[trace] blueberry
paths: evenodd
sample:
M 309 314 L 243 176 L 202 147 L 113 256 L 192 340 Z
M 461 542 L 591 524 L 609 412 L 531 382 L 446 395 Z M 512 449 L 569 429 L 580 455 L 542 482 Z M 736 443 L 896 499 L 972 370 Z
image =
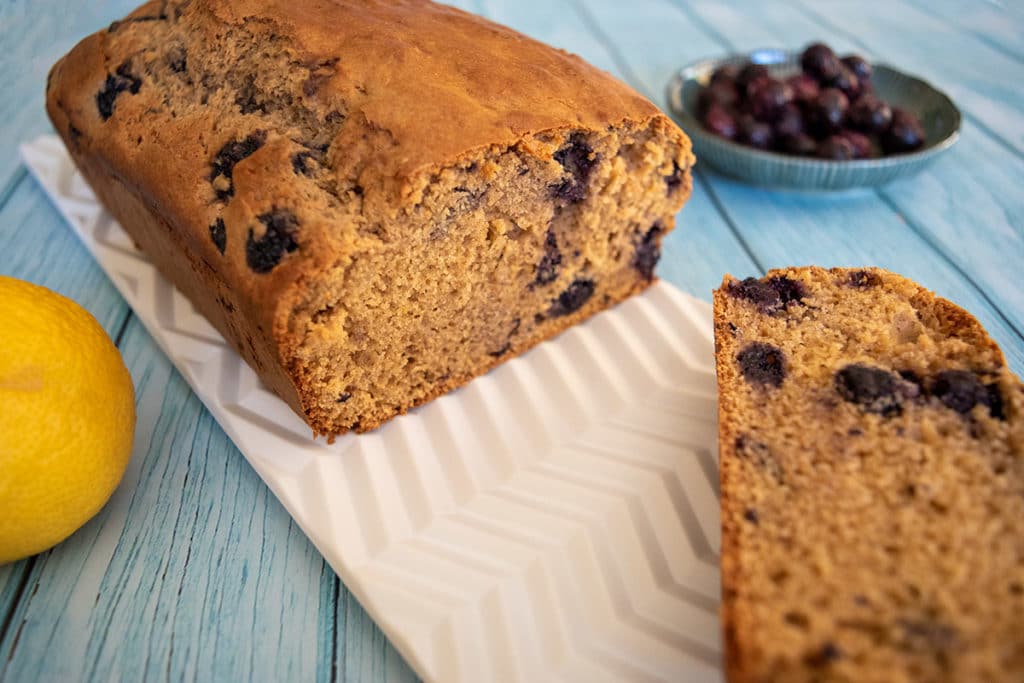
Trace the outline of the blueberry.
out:
M 316 158 L 312 152 L 308 151 L 301 151 L 292 155 L 291 160 L 293 171 L 297 174 L 311 177 L 314 173 L 314 168 L 310 166 L 307 162 Z
M 498 358 L 504 355 L 510 351 L 512 347 L 512 338 L 517 333 L 521 323 L 521 319 L 517 318 L 513 321 L 510 333 L 509 331 L 505 344 L 500 349 L 487 353 L 493 357 Z
M 866 411 L 889 417 L 900 415 L 902 411 L 903 388 L 898 377 L 883 369 L 859 364 L 848 364 L 835 374 L 835 386 L 839 394 L 845 401 L 856 404 Z
M 848 110 L 848 119 L 851 126 L 866 133 L 880 133 L 887 130 L 892 120 L 892 111 L 888 104 L 882 101 L 872 94 L 868 93 L 861 96 L 855 100 Z
M 804 133 L 804 123 L 803 116 L 799 107 L 793 103 L 789 103 L 780 110 L 774 124 L 774 133 L 777 140 L 790 136 L 796 136 Z
M 561 253 L 558 247 L 557 239 L 553 231 L 549 229 L 546 235 L 544 247 L 544 253 L 537 267 L 537 274 L 533 284 L 537 285 L 545 285 L 557 279 L 562 259 Z
M 744 114 L 739 118 L 739 128 L 738 141 L 749 146 L 759 149 L 767 149 L 771 147 L 773 140 L 773 134 L 771 126 L 767 123 L 757 121 L 753 116 Z
M 851 145 L 854 151 L 854 159 L 860 159 L 869 158 L 874 155 L 871 140 L 865 135 L 856 131 L 844 130 L 839 135 L 847 140 Z
M 841 60 L 844 65 L 853 72 L 862 83 L 869 82 L 873 74 L 873 69 L 869 62 L 859 55 L 853 54 L 844 56 Z
M 831 82 L 838 74 L 841 66 L 841 62 L 830 47 L 822 43 L 815 43 L 808 46 L 801 55 L 800 62 L 804 72 L 823 83 Z
M 849 100 L 843 92 L 835 88 L 824 88 L 816 100 L 808 106 L 808 111 L 811 125 L 815 134 L 821 137 L 825 137 L 839 130 L 845 117 L 849 104 Z
M 844 136 L 840 135 L 833 135 L 823 140 L 818 146 L 816 155 L 820 158 L 835 161 L 845 161 L 855 158 L 856 152 L 853 143 Z
M 961 414 L 969 413 L 978 403 L 989 407 L 991 401 L 989 390 L 974 373 L 963 370 L 947 370 L 939 373 L 934 377 L 930 388 L 931 394 L 936 397 L 947 407 Z
M 853 71 L 841 64 L 838 75 L 829 82 L 829 86 L 841 90 L 851 101 L 860 95 L 862 88 L 860 81 Z
M 743 377 L 749 382 L 763 386 L 780 387 L 786 375 L 786 365 L 783 352 L 778 348 L 770 344 L 762 342 L 753 342 L 742 349 L 737 355 L 737 360 Z
M 673 170 L 671 174 L 663 177 L 667 188 L 667 194 L 671 195 L 683 184 L 686 174 L 686 170 L 679 166 L 677 162 L 673 161 Z
M 734 116 L 723 107 L 719 105 L 711 105 L 702 118 L 702 123 L 710 132 L 723 138 L 732 140 L 737 136 L 738 128 L 737 122 Z
M 142 83 L 141 79 L 131 73 L 129 63 L 125 62 L 116 68 L 115 74 L 108 74 L 103 87 L 96 95 L 97 108 L 102 119 L 106 121 L 113 115 L 116 99 L 122 92 L 128 92 L 133 95 L 138 93 Z
M 822 668 L 842 658 L 842 654 L 839 648 L 829 640 L 817 650 L 810 652 L 805 658 L 805 662 L 810 666 L 816 668 Z
M 264 235 L 260 239 L 255 238 L 254 231 L 250 229 L 246 244 L 246 258 L 248 266 L 256 273 L 265 274 L 274 269 L 286 254 L 294 252 L 299 246 L 295 239 L 298 228 L 298 220 L 291 211 L 275 209 L 257 217 L 265 225 Z
M 660 223 L 655 223 L 640 239 L 637 245 L 633 265 L 647 281 L 652 281 L 654 274 L 654 269 L 660 259 L 661 253 L 658 237 L 664 229 Z
M 882 135 L 882 145 L 887 154 L 899 154 L 909 152 L 920 148 L 924 143 L 925 135 L 920 123 L 916 116 L 904 110 L 894 109 L 892 113 L 892 120 L 888 130 Z
M 858 288 L 867 288 L 881 285 L 882 281 L 879 275 L 872 272 L 864 270 L 856 270 L 848 274 L 847 278 L 847 282 L 850 286 Z
M 742 93 L 747 93 L 752 85 L 769 78 L 770 74 L 766 66 L 760 64 L 747 63 L 740 70 L 736 77 L 736 84 Z
M 800 303 L 806 294 L 804 287 L 801 283 L 785 276 L 780 275 L 763 280 L 752 278 L 747 278 L 741 281 L 732 281 L 727 287 L 727 292 L 734 297 L 746 300 L 754 304 L 762 314 L 772 314 L 787 307 L 791 303 Z
M 794 95 L 792 87 L 777 79 L 770 78 L 757 82 L 748 95 L 747 106 L 750 112 L 758 121 L 771 122 L 776 120 L 786 105 L 792 102 Z
M 569 287 L 554 300 L 548 314 L 555 317 L 567 315 L 580 309 L 592 296 L 595 290 L 595 284 L 593 280 L 587 279 L 577 279 L 571 283 Z
M 554 153 L 554 158 L 572 177 L 553 187 L 552 191 L 555 197 L 562 199 L 570 203 L 578 203 L 584 199 L 586 192 L 586 184 L 593 170 L 597 163 L 597 159 L 582 133 L 573 133 L 568 139 L 567 144 Z
M 350 392 L 342 392 L 336 400 L 336 403 L 342 404 L 345 403 L 351 399 L 352 395 Z
M 218 152 L 212 162 L 212 168 L 209 182 L 214 183 L 220 178 L 226 179 L 227 183 L 226 188 L 215 187 L 215 192 L 218 199 L 223 200 L 234 195 L 233 178 L 233 170 L 236 164 L 251 155 L 261 147 L 265 141 L 266 135 L 264 131 L 258 131 L 241 140 L 237 140 L 226 143 Z
M 218 250 L 222 255 L 225 253 L 226 245 L 226 228 L 224 220 L 221 218 L 217 218 L 209 227 L 210 238 Z
M 786 79 L 793 92 L 793 99 L 798 102 L 804 103 L 814 101 L 820 93 L 820 86 L 817 80 L 806 74 L 798 74 Z
M 747 508 L 744 512 L 744 519 L 755 525 L 759 525 L 759 516 L 757 510 L 753 508 Z
M 737 104 L 739 97 L 737 89 L 734 83 L 723 81 L 711 84 L 705 88 L 701 89 L 698 95 L 697 106 L 698 114 L 703 115 L 708 109 L 712 105 L 716 104 L 728 108 L 734 107 Z

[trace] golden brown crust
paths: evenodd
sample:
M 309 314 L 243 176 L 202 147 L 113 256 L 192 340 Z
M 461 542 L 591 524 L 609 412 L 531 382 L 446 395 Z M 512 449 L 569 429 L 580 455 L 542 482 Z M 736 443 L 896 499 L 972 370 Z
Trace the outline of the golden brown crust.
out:
M 394 289 L 390 282 L 366 283 L 366 264 L 408 263 L 409 271 L 395 276 L 404 289 L 418 272 L 411 251 L 434 248 L 427 235 L 452 235 L 476 246 L 481 232 L 502 243 L 517 241 L 521 259 L 541 259 L 549 232 L 577 255 L 561 254 L 559 278 L 528 289 L 529 306 L 547 308 L 570 283 L 571 269 L 584 279 L 628 269 L 633 247 L 654 251 L 692 187 L 690 143 L 674 123 L 628 87 L 578 58 L 450 7 L 421 0 L 190 0 L 151 1 L 108 29 L 87 37 L 53 68 L 47 90 L 47 111 L 89 183 L 130 233 L 266 381 L 321 434 L 367 429 L 387 419 L 494 365 L 489 356 L 448 369 L 427 368 L 407 399 L 391 395 L 356 369 L 337 382 L 327 377 L 308 346 L 322 342 L 324 354 L 337 354 L 350 333 L 362 344 L 351 355 L 394 357 L 419 345 L 412 330 L 376 346 L 367 337 L 365 297 Z M 509 323 L 470 300 L 458 314 L 480 316 L 475 335 Z M 566 325 L 550 319 L 537 330 L 523 322 L 521 337 L 547 338 Z M 617 288 L 600 285 L 594 295 L 606 305 L 618 300 Z M 340 285 L 359 274 L 365 285 L 347 300 Z M 344 408 L 333 406 L 327 390 L 351 400 Z M 509 264 L 503 278 L 531 279 Z M 606 249 L 585 242 L 606 233 Z M 608 205 L 633 206 L 611 216 Z
M 758 281 L 739 281 L 727 275 L 713 297 L 719 401 L 722 534 L 722 623 L 727 675 L 730 682 L 1016 680 L 1024 675 L 1024 450 L 1024 385 L 1006 368 L 1002 353 L 971 314 L 904 278 L 879 269 L 826 269 L 811 267 L 774 270 Z M 866 369 L 890 387 L 873 395 L 872 384 L 845 384 L 850 366 Z M 761 344 L 764 356 L 744 362 L 739 354 Z M 964 383 L 962 390 L 943 385 L 951 377 Z

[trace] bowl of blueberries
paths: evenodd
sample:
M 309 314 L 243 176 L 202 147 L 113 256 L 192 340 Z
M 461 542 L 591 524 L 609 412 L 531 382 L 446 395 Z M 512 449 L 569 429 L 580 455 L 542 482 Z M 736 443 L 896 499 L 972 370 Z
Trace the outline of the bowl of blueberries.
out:
M 949 97 L 921 79 L 852 54 L 841 57 L 820 41 L 799 52 L 765 49 L 719 59 L 701 60 L 682 69 L 668 85 L 669 107 L 692 140 L 697 158 L 727 174 L 763 186 L 807 190 L 835 190 L 877 185 L 916 173 L 957 141 L 962 116 Z

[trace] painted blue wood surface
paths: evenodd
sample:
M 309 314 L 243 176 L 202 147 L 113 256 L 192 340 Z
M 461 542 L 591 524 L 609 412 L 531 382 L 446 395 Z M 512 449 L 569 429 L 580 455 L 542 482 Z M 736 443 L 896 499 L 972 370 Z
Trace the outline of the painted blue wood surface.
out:
M 0 568 L 0 680 L 270 680 L 415 681 L 414 675 L 286 514 L 132 316 L 119 296 L 16 160 L 16 144 L 50 128 L 42 112 L 43 86 L 50 64 L 82 37 L 132 9 L 136 0 L 94 2 L 9 0 L 0 4 L 0 132 L 0 273 L 40 282 L 82 302 L 117 341 L 136 383 L 139 423 L 131 466 L 110 504 L 77 534 L 50 552 Z M 1024 252 L 1024 107 L 1024 10 L 1021 5 L 900 0 L 859 3 L 795 0 L 785 3 L 721 0 L 601 0 L 462 0 L 452 3 L 574 52 L 619 76 L 661 105 L 664 84 L 675 69 L 697 58 L 761 46 L 796 46 L 824 38 L 840 50 L 859 50 L 929 79 L 952 95 L 965 113 L 964 137 L 955 149 L 921 175 L 882 188 L 829 196 L 774 192 L 749 187 L 700 166 L 693 197 L 679 217 L 679 229 L 666 239 L 661 276 L 706 300 L 725 272 L 742 276 L 789 264 L 881 265 L 904 273 L 973 311 L 1002 346 L 1016 372 L 1024 370 L 1024 294 L 1019 284 Z

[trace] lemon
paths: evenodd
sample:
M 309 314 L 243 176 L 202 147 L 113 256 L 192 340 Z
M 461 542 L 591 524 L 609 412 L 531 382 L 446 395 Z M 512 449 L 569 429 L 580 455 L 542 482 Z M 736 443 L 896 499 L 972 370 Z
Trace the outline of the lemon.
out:
M 49 549 L 72 534 L 100 510 L 121 480 L 130 458 L 135 424 L 134 393 L 131 379 L 118 351 L 95 319 L 76 303 L 46 288 L 0 275 L 0 565 Z

